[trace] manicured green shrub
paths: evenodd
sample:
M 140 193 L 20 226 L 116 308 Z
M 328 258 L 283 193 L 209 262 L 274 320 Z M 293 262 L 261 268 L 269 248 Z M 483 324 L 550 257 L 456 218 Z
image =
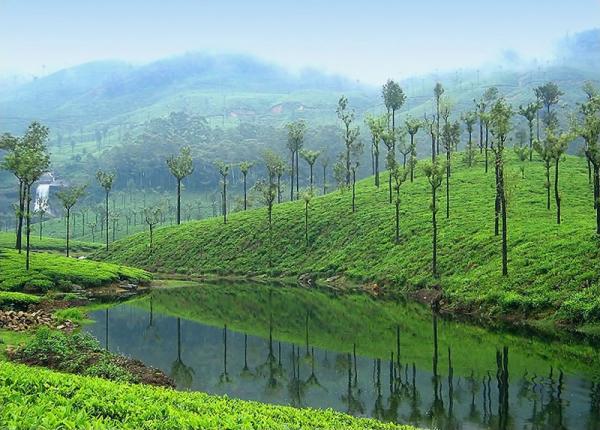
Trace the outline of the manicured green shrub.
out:
M 0 363 L 0 428 L 19 429 L 56 429 L 60 428 L 85 429 L 191 429 L 215 430 L 219 429 L 268 430 L 332 429 L 339 430 L 409 430 L 413 427 L 383 423 L 369 419 L 359 419 L 329 410 L 299 409 L 231 399 L 202 393 L 185 393 L 172 390 L 132 384 L 111 382 L 103 379 L 68 375 L 11 363 Z

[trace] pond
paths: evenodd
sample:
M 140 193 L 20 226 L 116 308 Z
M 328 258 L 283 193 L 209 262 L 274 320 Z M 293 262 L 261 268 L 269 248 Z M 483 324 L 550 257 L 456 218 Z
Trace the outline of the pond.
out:
M 600 354 L 593 345 L 552 341 L 495 331 L 440 319 L 420 305 L 378 301 L 364 294 L 334 295 L 330 293 L 277 285 L 239 284 L 201 284 L 193 286 L 157 289 L 143 297 L 90 314 L 95 322 L 85 328 L 111 351 L 134 357 L 171 375 L 180 390 L 196 390 L 243 399 L 303 407 L 330 408 L 355 415 L 431 428 L 452 429 L 600 429 Z

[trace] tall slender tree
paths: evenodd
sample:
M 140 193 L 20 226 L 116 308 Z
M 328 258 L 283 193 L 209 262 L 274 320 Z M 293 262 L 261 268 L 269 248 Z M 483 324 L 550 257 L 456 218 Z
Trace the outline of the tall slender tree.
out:
M 336 111 L 338 117 L 342 122 L 344 127 L 343 134 L 343 138 L 345 149 L 343 156 L 346 172 L 346 186 L 349 186 L 351 181 L 351 168 L 353 156 L 358 154 L 362 150 L 362 146 L 359 140 L 359 127 L 353 125 L 355 116 L 355 112 L 349 109 L 348 100 L 344 95 L 339 99 Z
M 290 151 L 291 158 L 290 169 L 290 200 L 294 201 L 294 178 L 296 182 L 296 191 L 298 191 L 299 182 L 298 179 L 298 159 L 299 153 L 303 146 L 306 129 L 306 124 L 303 120 L 300 120 L 286 124 L 288 132 L 288 148 Z
M 243 179 L 243 195 L 244 201 L 243 205 L 244 211 L 247 210 L 247 177 L 250 170 L 253 167 L 254 163 L 249 161 L 244 161 L 239 164 L 240 172 L 242 173 Z
M 148 225 L 149 229 L 149 248 L 151 252 L 153 248 L 153 232 L 156 225 L 160 223 L 161 217 L 162 208 L 157 205 L 156 206 L 148 207 L 143 209 L 144 222 Z
M 499 98 L 494 104 L 490 112 L 490 124 L 494 138 L 494 142 L 491 148 L 495 155 L 495 161 L 497 172 L 497 179 L 496 193 L 499 197 L 502 223 L 502 247 L 501 251 L 502 257 L 502 276 L 508 276 L 507 253 L 507 204 L 504 171 L 504 161 L 503 154 L 507 138 L 510 130 L 513 113 L 512 109 L 503 98 Z
M 372 141 L 372 152 L 374 160 L 374 174 L 375 186 L 380 187 L 379 166 L 379 156 L 380 154 L 379 145 L 382 139 L 382 136 L 385 130 L 386 124 L 388 120 L 386 115 L 376 116 L 368 115 L 365 120 L 366 123 L 371 133 Z
M 434 96 L 436 107 L 436 136 L 440 136 L 441 131 L 440 128 L 440 118 L 441 98 L 445 91 L 441 83 L 437 82 L 434 88 Z M 438 155 L 440 151 L 439 144 L 438 140 L 436 148 L 436 155 Z
M 564 94 L 555 82 L 548 82 L 534 89 L 534 92 L 537 98 L 541 103 L 545 110 L 544 122 L 546 127 L 552 127 L 554 122 L 556 121 L 556 117 L 553 115 L 552 108 L 553 106 L 558 104 L 561 96 Z
M 546 129 L 546 137 L 541 141 L 536 140 L 534 143 L 534 150 L 538 153 L 544 164 L 545 174 L 545 181 L 544 186 L 546 190 L 546 206 L 547 210 L 550 210 L 551 204 L 551 184 L 550 171 L 552 166 L 553 160 L 553 152 L 552 143 L 550 139 L 548 139 L 547 135 L 553 135 L 552 127 Z
M 388 114 L 388 125 L 391 118 L 391 127 L 395 132 L 395 115 L 397 111 L 401 108 L 404 103 L 406 99 L 404 92 L 398 83 L 392 80 L 388 80 L 383 86 L 382 90 L 382 94 L 384 101 Z
M 112 188 L 115 177 L 115 173 L 99 170 L 96 174 L 96 178 L 100 185 L 104 189 L 105 195 L 105 210 L 104 214 L 105 222 L 105 227 L 106 249 L 108 252 L 109 246 L 109 195 Z
M 451 164 L 451 153 L 457 145 L 460 137 L 460 125 L 458 121 L 450 122 L 447 116 L 444 119 L 444 123 L 442 133 L 442 140 L 444 149 L 446 153 L 446 161 L 445 165 L 446 171 L 446 218 L 450 218 L 450 186 Z
M 386 160 L 386 167 L 388 171 L 389 178 L 388 185 L 389 203 L 392 204 L 392 170 L 394 167 L 396 162 L 394 153 L 395 149 L 395 145 L 396 133 L 391 130 L 386 130 L 382 135 L 382 140 L 387 149 Z
M 227 222 L 227 179 L 229 172 L 230 166 L 222 161 L 217 161 L 215 164 L 218 170 L 221 177 L 222 187 L 222 203 L 223 221 L 225 225 Z
M 585 143 L 584 150 L 586 157 L 592 165 L 593 171 L 593 200 L 596 218 L 596 234 L 600 237 L 600 206 L 599 202 L 600 198 L 600 95 L 592 95 L 587 101 L 581 104 L 580 108 L 581 118 L 575 129 L 578 135 L 583 138 Z
M 324 196 L 327 192 L 327 168 L 329 164 L 329 157 L 325 154 L 325 155 L 320 157 L 320 162 L 322 169 L 322 180 L 323 194 Z
M 79 200 L 85 194 L 85 190 L 88 185 L 82 185 L 78 186 L 76 185 L 65 188 L 61 190 L 56 193 L 57 198 L 59 199 L 65 211 L 66 219 L 66 256 L 69 257 L 70 255 L 70 222 L 71 210 Z
M 167 158 L 166 163 L 172 175 L 176 178 L 177 186 L 177 197 L 176 222 L 178 226 L 181 222 L 181 184 L 183 179 L 193 173 L 194 169 L 190 146 L 185 146 L 180 151 L 179 156 L 172 155 Z
M 407 179 L 408 171 L 404 168 L 400 168 L 397 162 L 392 171 L 392 175 L 394 179 L 395 201 L 395 243 L 398 244 L 400 243 L 400 205 L 401 201 L 400 196 L 400 189 L 402 185 Z
M 428 118 L 425 113 L 424 122 L 427 127 L 431 140 L 431 160 L 434 164 L 436 157 L 436 142 L 437 138 L 436 127 L 436 118 L 433 114 L 432 118 Z
M 309 177 L 310 189 L 313 190 L 313 172 L 314 166 L 321 152 L 319 151 L 305 149 L 299 153 L 309 166 L 309 170 L 310 172 Z
M 561 198 L 559 190 L 559 164 L 565 153 L 568 147 L 569 143 L 573 141 L 575 137 L 574 132 L 570 130 L 566 132 L 555 132 L 551 127 L 548 131 L 547 138 L 555 168 L 554 175 L 554 193 L 557 212 L 556 211 L 557 219 L 557 224 L 561 224 Z
M 467 146 L 465 150 L 465 161 L 468 167 L 472 167 L 475 159 L 475 154 L 476 152 L 473 145 L 473 134 L 475 125 L 477 121 L 477 113 L 473 111 L 469 111 L 462 115 L 462 119 L 465 124 L 466 129 L 468 134 L 468 139 Z
M 410 147 L 409 145 L 410 153 L 409 167 L 410 171 L 410 181 L 413 182 L 414 178 L 414 169 L 416 165 L 417 158 L 416 157 L 416 145 L 415 136 L 423 124 L 420 120 L 410 117 L 405 121 L 406 130 L 410 137 Z
M 438 209 L 437 202 L 438 202 L 437 191 L 442 185 L 444 174 L 444 166 L 439 163 L 437 156 L 433 163 L 423 166 L 424 173 L 427 178 L 431 188 L 432 200 L 430 207 L 432 214 L 432 275 L 435 279 L 439 276 L 437 268 L 437 244 L 438 232 L 437 219 L 436 217 Z
M 527 122 L 529 131 L 529 160 L 532 161 L 533 147 L 534 135 L 533 133 L 534 121 L 539 110 L 540 106 L 537 101 L 536 102 L 532 102 L 525 106 L 520 105 L 518 111 L 519 115 L 525 118 Z
M 309 212 L 310 204 L 314 196 L 314 192 L 311 188 L 302 193 L 302 198 L 304 202 L 305 210 L 305 239 L 306 245 L 308 248 L 310 244 L 309 237 Z

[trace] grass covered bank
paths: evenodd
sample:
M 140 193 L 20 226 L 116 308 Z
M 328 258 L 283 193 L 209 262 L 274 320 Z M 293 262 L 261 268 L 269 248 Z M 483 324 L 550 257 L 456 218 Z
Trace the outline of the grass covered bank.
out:
M 513 320 L 529 319 L 576 326 L 584 330 L 600 323 L 600 253 L 595 231 L 592 191 L 588 181 L 586 164 L 582 158 L 567 156 L 561 165 L 562 224 L 557 225 L 554 201 L 547 210 L 544 168 L 541 161 L 525 162 L 523 179 L 518 161 L 510 156 L 506 168 L 508 199 L 508 277 L 501 276 L 501 240 L 494 233 L 494 180 L 493 168 L 486 174 L 481 163 L 469 169 L 461 162 L 462 154 L 455 154 L 450 182 L 450 219 L 445 218 L 445 197 L 440 198 L 438 250 L 439 280 L 431 277 L 431 196 L 429 184 L 420 172 L 413 183 L 407 182 L 401 187 L 400 244 L 394 244 L 394 206 L 388 203 L 387 174 L 383 174 L 379 190 L 374 186 L 372 177 L 357 183 L 356 212 L 351 212 L 351 192 L 335 192 L 312 200 L 309 215 L 309 245 L 305 243 L 304 218 L 304 202 L 289 202 L 275 206 L 273 214 L 273 239 L 270 246 L 266 209 L 262 208 L 231 214 L 226 225 L 218 218 L 158 229 L 155 233 L 153 251 L 148 248 L 148 233 L 137 234 L 112 244 L 110 252 L 98 251 L 96 258 L 145 268 L 152 271 L 191 274 L 204 273 L 285 276 L 314 273 L 324 276 L 340 273 L 362 282 L 376 282 L 392 291 L 404 293 L 440 285 L 448 308 L 460 313 L 494 318 L 507 316 Z
M 0 291 L 19 291 L 26 290 L 36 292 L 45 292 L 49 290 L 68 290 L 74 285 L 78 285 L 84 288 L 96 287 L 124 280 L 135 282 L 148 282 L 151 278 L 150 274 L 142 270 L 119 265 L 88 260 L 81 260 L 65 257 L 51 253 L 41 253 L 35 252 L 31 254 L 31 267 L 29 271 L 25 270 L 25 253 L 20 254 L 14 250 L 0 247 Z
M 0 361 L 0 427 L 19 429 L 91 428 L 98 429 L 110 428 L 133 429 L 250 429 L 291 429 L 402 430 L 409 430 L 413 427 L 382 423 L 374 420 L 353 418 L 347 415 L 327 410 L 298 409 L 230 399 L 201 393 L 184 393 L 166 389 L 112 382 L 96 378 L 68 375 Z

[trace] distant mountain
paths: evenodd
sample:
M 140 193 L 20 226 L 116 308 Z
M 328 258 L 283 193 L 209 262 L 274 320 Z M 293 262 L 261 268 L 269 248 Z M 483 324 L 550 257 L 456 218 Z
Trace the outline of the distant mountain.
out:
M 122 129 L 131 130 L 152 118 L 165 116 L 174 111 L 191 112 L 205 116 L 212 126 L 229 126 L 245 122 L 278 126 L 293 118 L 303 118 L 313 124 L 335 123 L 335 104 L 342 93 L 347 95 L 359 118 L 366 112 L 381 112 L 383 108 L 379 88 L 362 85 L 348 78 L 311 70 L 297 73 L 247 55 L 192 53 L 141 65 L 133 65 L 116 61 L 94 62 L 66 69 L 19 85 L 14 83 L 0 90 L 0 131 L 20 132 L 32 119 L 38 119 L 49 125 L 54 133 L 69 136 L 77 134 L 78 140 L 92 141 L 97 129 L 120 135 Z M 556 61 L 544 64 L 524 61 L 513 55 L 508 55 L 498 64 L 477 70 L 460 70 L 405 79 L 401 83 L 408 97 L 402 111 L 417 117 L 432 111 L 432 89 L 437 81 L 444 83 L 446 95 L 457 111 L 471 109 L 473 99 L 479 97 L 486 87 L 494 85 L 514 104 L 525 103 L 533 97 L 532 89 L 548 80 L 556 81 L 564 91 L 563 104 L 572 106 L 584 96 L 579 89 L 585 80 L 600 80 L 600 29 L 594 29 L 567 37 L 556 47 Z
M 99 123 L 109 123 L 164 114 L 176 109 L 190 109 L 202 114 L 210 116 L 235 114 L 241 112 L 259 114 L 266 113 L 273 106 L 287 102 L 287 95 L 296 92 L 323 92 L 327 96 L 346 91 L 360 90 L 364 88 L 346 78 L 311 70 L 298 73 L 293 73 L 281 67 L 245 55 L 212 55 L 196 53 L 170 58 L 139 66 L 113 61 L 94 62 L 66 69 L 12 88 L 0 93 L 0 115 L 4 126 L 11 131 L 18 131 L 33 118 L 38 118 L 59 129 L 77 129 Z

